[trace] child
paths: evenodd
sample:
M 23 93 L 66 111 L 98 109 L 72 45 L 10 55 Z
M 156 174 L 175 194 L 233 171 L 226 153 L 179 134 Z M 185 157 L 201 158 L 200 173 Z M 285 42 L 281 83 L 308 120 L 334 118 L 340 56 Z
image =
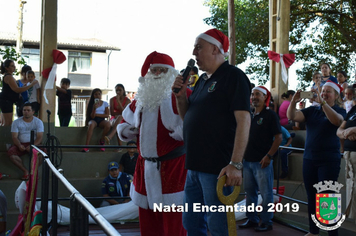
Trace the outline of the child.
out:
M 28 102 L 31 103 L 33 108 L 35 112 L 34 114 L 37 118 L 40 107 L 40 87 L 39 83 L 36 83 L 34 86 L 28 89 Z M 28 70 L 30 71 L 27 71 L 26 76 L 29 82 L 26 84 L 29 85 L 35 80 L 35 74 L 32 70 Z
M 317 72 L 316 71 L 313 75 L 312 79 L 314 83 L 312 89 L 316 89 L 321 88 L 321 73 Z
M 353 87 L 351 86 L 349 86 L 345 91 L 345 96 L 346 100 L 344 101 L 343 106 L 347 113 L 351 110 L 351 109 L 356 103 L 355 99 L 354 101 L 354 96 L 355 92 Z
M 103 133 L 99 141 L 100 146 L 105 144 L 105 137 L 108 133 L 111 127 L 110 122 L 105 119 L 109 117 L 109 105 L 106 101 L 102 101 L 101 99 L 102 93 L 100 89 L 97 88 L 92 91 L 90 99 L 88 105 L 86 115 L 86 122 L 85 122 L 88 127 L 88 129 L 86 141 L 86 145 L 89 145 L 92 134 L 95 127 L 99 127 L 103 129 Z M 83 147 L 82 152 L 88 152 L 89 150 L 88 148 L 84 148 Z M 101 151 L 105 151 L 105 147 L 104 149 L 102 146 Z
M 67 78 L 62 78 L 61 82 L 60 83 L 60 87 L 56 86 L 57 90 L 56 94 L 58 97 L 58 114 L 61 128 L 62 127 L 68 127 L 72 114 L 72 110 L 71 103 L 72 93 L 70 89 L 69 91 L 70 83 L 71 81 Z
M 127 151 L 127 153 L 123 154 L 120 160 L 120 170 L 121 172 L 124 171 L 132 177 L 133 177 L 135 169 L 138 156 L 137 150 L 135 146 L 136 146 L 136 142 L 131 140 L 132 141 L 127 142 L 127 146 L 133 146 L 132 148 L 128 148 Z
M 103 181 L 101 186 L 102 192 L 103 197 L 111 197 L 115 196 L 120 197 L 124 197 L 129 196 L 130 188 L 130 187 L 132 180 L 127 174 L 119 171 L 119 166 L 117 162 L 110 162 L 108 165 L 108 170 L 109 174 Z M 114 205 L 130 201 L 129 199 L 123 200 L 125 199 L 108 199 L 103 201 L 101 205 L 101 207 L 110 205 Z

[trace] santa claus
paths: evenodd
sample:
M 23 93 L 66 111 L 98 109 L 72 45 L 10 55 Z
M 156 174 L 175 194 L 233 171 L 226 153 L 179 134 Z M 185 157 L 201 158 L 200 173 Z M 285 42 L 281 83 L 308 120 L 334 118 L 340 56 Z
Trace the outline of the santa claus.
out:
M 136 166 L 133 183 L 130 195 L 134 203 L 139 206 L 139 216 L 141 235 L 187 235 L 182 225 L 182 212 L 162 212 L 163 206 L 170 207 L 171 211 L 175 211 L 174 206 L 183 205 L 183 195 L 186 176 L 185 163 L 185 153 L 183 145 L 182 127 L 183 122 L 178 113 L 175 97 L 171 91 L 171 87 L 178 73 L 174 68 L 174 63 L 171 56 L 153 51 L 146 59 L 142 67 L 139 87 L 135 99 L 123 112 L 123 121 L 117 128 L 120 139 L 126 142 L 136 138 L 139 155 Z M 192 91 L 187 91 L 189 96 Z

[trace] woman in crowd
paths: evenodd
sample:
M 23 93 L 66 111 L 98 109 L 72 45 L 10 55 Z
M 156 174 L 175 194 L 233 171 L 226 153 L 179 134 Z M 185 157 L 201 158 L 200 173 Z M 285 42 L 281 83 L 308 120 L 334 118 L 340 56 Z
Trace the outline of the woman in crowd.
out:
M 311 106 L 300 111 L 296 110 L 296 105 L 301 99 L 299 90 L 293 97 L 287 112 L 288 118 L 296 122 L 306 122 L 306 136 L 305 149 L 303 159 L 303 177 L 308 199 L 309 227 L 309 232 L 306 236 L 318 235 L 319 229 L 311 218 L 311 214 L 315 214 L 316 203 L 315 196 L 317 192 L 313 185 L 325 180 L 332 181 L 337 181 L 340 170 L 340 163 L 341 159 L 340 150 L 340 141 L 336 133 L 337 129 L 341 124 L 346 114 L 345 110 L 341 106 L 340 95 L 342 88 L 336 83 L 329 81 L 323 85 L 321 94 L 316 90 L 312 91 L 317 93 L 317 101 L 320 105 L 319 107 Z M 329 231 L 329 235 L 338 235 L 337 230 Z
M 110 144 L 111 139 L 112 139 L 115 134 L 118 140 L 118 145 L 121 146 L 121 142 L 117 135 L 116 135 L 117 131 L 116 129 L 117 125 L 121 122 L 122 118 L 122 112 L 125 108 L 131 101 L 127 96 L 126 98 L 126 92 L 124 86 L 121 84 L 117 84 L 115 87 L 116 95 L 110 99 L 110 108 L 111 120 L 110 118 L 112 130 L 109 134 L 109 135 L 105 137 L 106 144 Z M 119 149 L 120 152 L 123 149 Z
M 26 102 L 28 101 L 28 91 L 23 91 L 25 92 L 20 93 L 19 101 L 16 104 L 16 112 L 18 117 L 23 116 L 22 111 L 22 105 Z M 26 78 L 26 73 L 32 69 L 30 66 L 26 65 L 24 65 L 21 69 L 20 75 L 21 73 L 21 79 L 16 81 L 18 85 L 20 88 L 26 85 L 29 81 L 27 77 Z
M 26 91 L 37 83 L 39 82 L 36 79 L 27 86 L 19 87 L 16 82 L 15 77 L 14 79 L 13 74 L 16 68 L 14 61 L 8 59 L 1 63 L 1 74 L 3 74 L 3 86 L 2 91 L 0 94 L 0 107 L 3 114 L 3 122 L 4 126 L 9 126 L 12 124 L 13 112 L 13 104 L 19 101 L 19 93 Z
M 321 68 L 322 77 L 320 86 L 322 87 L 328 80 L 330 80 L 335 83 L 337 84 L 338 83 L 336 78 L 335 77 L 331 75 L 331 68 L 329 64 L 327 63 L 323 63 L 320 68 Z
M 346 181 L 346 213 L 347 217 L 351 218 L 356 220 L 356 185 L 355 181 L 356 173 L 356 107 L 354 105 L 348 113 L 345 119 L 337 131 L 337 134 L 340 139 L 344 139 L 344 153 L 345 165 L 346 171 L 345 169 Z
M 103 129 L 103 132 L 101 137 L 99 140 L 99 144 L 104 146 L 105 142 L 105 137 L 109 131 L 110 129 L 110 122 L 105 119 L 109 117 L 109 105 L 106 101 L 102 101 L 101 99 L 102 95 L 102 91 L 98 88 L 97 88 L 92 91 L 90 99 L 88 105 L 86 115 L 86 124 L 88 127 L 87 135 L 86 140 L 86 145 L 89 145 L 93 132 L 93 131 L 95 127 L 99 127 Z M 82 152 L 88 152 L 90 148 L 84 148 L 83 147 Z M 101 151 L 105 151 L 105 147 L 104 149 L 102 146 Z
M 285 100 L 281 103 L 278 113 L 280 120 L 280 122 L 281 126 L 282 126 L 288 130 L 291 130 L 294 125 L 292 124 L 294 123 L 290 123 L 287 117 L 287 110 L 290 104 L 290 102 L 292 98 L 295 93 L 296 92 L 292 90 L 288 90 L 288 91 L 282 94 L 281 97 L 281 98 Z

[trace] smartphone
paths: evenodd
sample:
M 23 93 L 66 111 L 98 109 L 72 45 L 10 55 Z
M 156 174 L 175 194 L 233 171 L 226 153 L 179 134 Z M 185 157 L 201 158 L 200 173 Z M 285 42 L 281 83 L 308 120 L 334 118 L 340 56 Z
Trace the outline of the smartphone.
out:
M 98 103 L 99 101 L 98 97 L 97 99 L 96 97 L 94 100 L 95 103 Z
M 303 91 L 301 92 L 300 93 L 300 97 L 303 98 L 311 99 L 315 97 L 314 96 L 313 92 L 309 91 Z

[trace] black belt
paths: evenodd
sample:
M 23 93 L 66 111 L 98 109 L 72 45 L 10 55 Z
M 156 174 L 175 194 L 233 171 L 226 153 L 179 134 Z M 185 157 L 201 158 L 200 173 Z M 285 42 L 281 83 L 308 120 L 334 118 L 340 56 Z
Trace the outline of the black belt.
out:
M 185 154 L 185 150 L 184 146 L 179 146 L 170 152 L 162 156 L 158 157 L 141 157 L 148 161 L 157 162 L 157 169 L 159 169 L 159 162 L 169 160 L 174 159 Z

